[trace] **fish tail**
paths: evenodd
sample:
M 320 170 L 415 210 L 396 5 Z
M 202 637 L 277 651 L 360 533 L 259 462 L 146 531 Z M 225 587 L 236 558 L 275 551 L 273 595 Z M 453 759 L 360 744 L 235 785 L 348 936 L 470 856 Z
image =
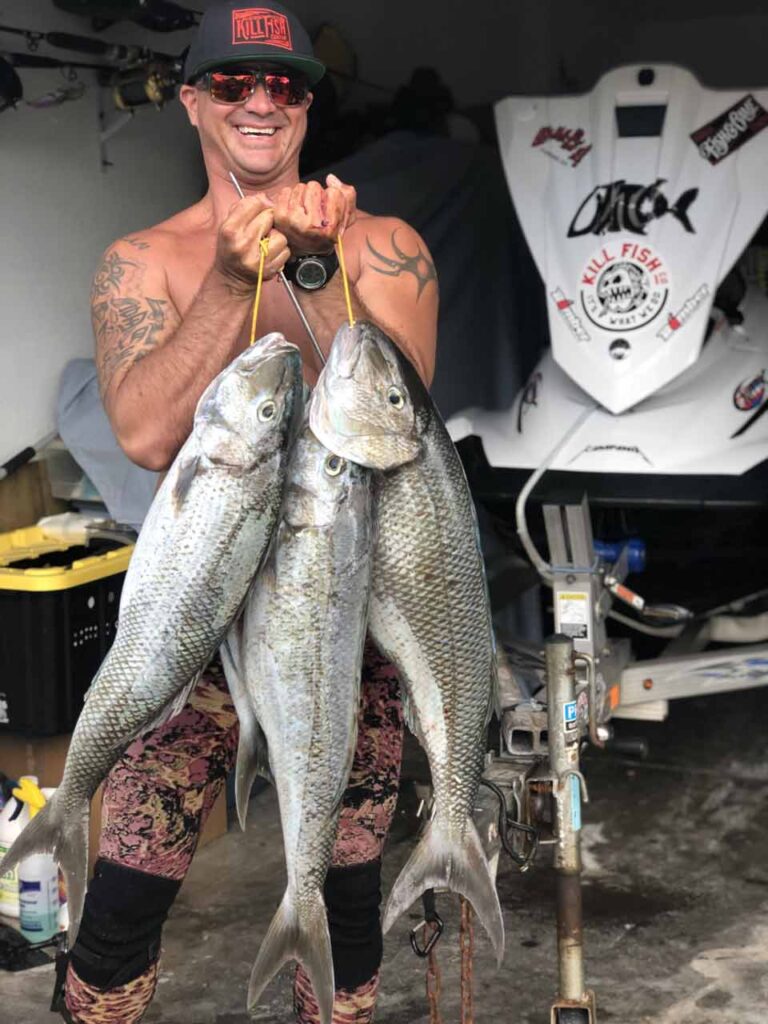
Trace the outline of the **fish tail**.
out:
M 260 776 L 269 782 L 273 782 L 264 734 L 255 716 L 247 717 L 240 715 L 240 736 L 238 746 L 235 775 L 235 790 L 237 813 L 242 830 L 245 831 L 248 806 L 251 792 L 256 777 Z
M 273 976 L 287 960 L 296 959 L 302 963 L 310 979 L 320 1012 L 321 1024 L 331 1024 L 332 1018 L 335 986 L 333 964 L 326 910 L 321 893 L 308 905 L 304 899 L 300 910 L 296 905 L 293 894 L 288 890 L 271 923 L 252 970 L 248 993 L 248 1007 L 252 1008 Z
M 687 232 L 695 234 L 695 230 L 688 215 L 688 210 L 690 206 L 697 197 L 699 190 L 698 188 L 692 188 L 681 194 L 674 207 L 670 208 L 673 213 Z
M 69 917 L 70 921 L 68 935 L 69 949 L 73 946 L 78 932 L 83 909 L 87 880 L 88 852 L 89 806 L 87 802 L 81 814 L 67 814 L 57 793 L 25 827 L 0 863 L 0 874 L 10 871 L 23 860 L 35 854 L 52 853 L 66 878 Z
M 504 952 L 504 927 L 498 896 L 480 840 L 473 822 L 467 818 L 462 837 L 454 837 L 451 830 L 434 820 L 428 826 L 419 844 L 395 882 L 388 900 L 382 929 L 387 932 L 396 919 L 427 889 L 447 888 L 469 900 L 488 935 L 500 966 Z

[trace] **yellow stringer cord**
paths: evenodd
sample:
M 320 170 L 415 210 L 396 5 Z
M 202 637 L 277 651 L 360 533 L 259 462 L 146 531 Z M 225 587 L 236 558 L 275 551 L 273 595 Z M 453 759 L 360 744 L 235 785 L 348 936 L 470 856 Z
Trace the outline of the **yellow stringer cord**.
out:
M 257 321 L 262 289 L 265 261 L 268 249 L 268 239 L 262 238 L 259 243 L 260 253 L 258 276 L 252 314 L 251 329 L 249 345 L 254 345 L 256 338 L 256 333 Z
M 355 324 L 355 320 L 353 314 L 349 284 L 345 263 L 342 239 L 340 234 L 337 239 L 337 246 L 340 270 L 341 272 L 347 309 L 349 325 L 352 328 Z

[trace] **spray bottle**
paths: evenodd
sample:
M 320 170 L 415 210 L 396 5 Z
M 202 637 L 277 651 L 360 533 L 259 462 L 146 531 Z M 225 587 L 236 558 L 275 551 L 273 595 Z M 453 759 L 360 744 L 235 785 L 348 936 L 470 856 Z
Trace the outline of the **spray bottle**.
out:
M 0 813 L 0 857 L 5 855 L 29 820 L 29 809 L 23 801 L 11 795 Z M 20 913 L 19 896 L 19 868 L 17 866 L 0 877 L 0 914 L 18 919 Z M 36 776 L 25 776 L 19 782 L 25 780 L 37 784 Z
M 19 914 L 22 934 L 32 943 L 48 941 L 58 930 L 59 900 L 58 867 L 51 853 L 39 853 L 24 859 L 19 865 Z M 42 809 L 46 801 L 46 797 L 36 784 L 27 779 L 21 779 L 18 787 L 12 792 L 15 798 L 24 802 L 29 808 L 30 820 Z

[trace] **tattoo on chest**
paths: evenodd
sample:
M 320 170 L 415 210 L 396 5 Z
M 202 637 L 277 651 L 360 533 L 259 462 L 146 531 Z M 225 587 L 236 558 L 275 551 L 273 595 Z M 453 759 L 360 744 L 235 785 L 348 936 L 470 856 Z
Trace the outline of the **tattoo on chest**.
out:
M 404 273 L 413 274 L 418 284 L 417 301 L 425 287 L 432 281 L 437 281 L 437 277 L 434 264 L 418 245 L 416 254 L 408 254 L 398 246 L 396 239 L 397 228 L 391 235 L 392 256 L 381 253 L 374 248 L 368 236 L 366 242 L 370 252 L 381 265 L 369 261 L 369 266 L 377 272 L 385 276 L 398 277 Z

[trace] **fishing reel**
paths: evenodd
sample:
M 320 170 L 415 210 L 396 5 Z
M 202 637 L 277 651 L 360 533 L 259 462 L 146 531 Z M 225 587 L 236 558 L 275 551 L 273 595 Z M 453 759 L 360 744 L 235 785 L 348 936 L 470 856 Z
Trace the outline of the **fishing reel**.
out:
M 115 106 L 120 110 L 130 112 L 141 106 L 152 104 L 159 109 L 167 102 L 174 98 L 177 86 L 180 80 L 180 70 L 177 64 L 155 61 L 115 73 L 109 81 Z

